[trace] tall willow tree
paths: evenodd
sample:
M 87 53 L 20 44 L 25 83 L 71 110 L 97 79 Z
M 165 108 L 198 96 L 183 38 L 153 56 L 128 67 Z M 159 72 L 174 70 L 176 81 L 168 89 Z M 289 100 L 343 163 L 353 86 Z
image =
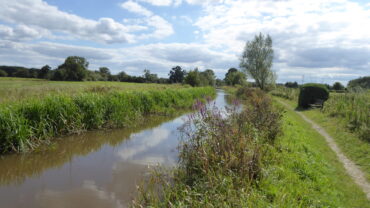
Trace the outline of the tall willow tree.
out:
M 255 36 L 253 41 L 247 41 L 246 45 L 242 54 L 241 60 L 240 67 L 255 80 L 257 86 L 263 90 L 266 90 L 267 86 L 275 83 L 276 77 L 275 73 L 271 70 L 273 58 L 272 40 L 269 35 L 265 36 L 261 33 Z

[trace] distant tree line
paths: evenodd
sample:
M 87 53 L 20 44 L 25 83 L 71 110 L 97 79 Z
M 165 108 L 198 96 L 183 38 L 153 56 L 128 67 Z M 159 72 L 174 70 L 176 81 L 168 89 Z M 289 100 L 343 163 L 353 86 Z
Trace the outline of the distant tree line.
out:
M 46 65 L 40 69 L 34 68 L 29 68 L 13 66 L 0 66 L 0 77 L 11 77 L 34 78 L 47 79 L 57 81 L 119 81 L 124 82 L 147 83 L 179 83 L 188 84 L 192 86 L 216 86 L 216 77 L 212 69 L 207 69 L 204 71 L 199 71 L 198 68 L 188 71 L 188 72 L 179 66 L 175 66 L 169 71 L 168 78 L 161 78 L 156 74 L 150 72 L 152 71 L 145 69 L 142 76 L 136 76 L 128 75 L 126 72 L 122 71 L 115 75 L 111 73 L 109 68 L 105 67 L 101 67 L 97 70 L 93 71 L 88 69 L 89 63 L 85 58 L 77 56 L 71 56 L 66 58 L 63 64 L 59 65 L 56 69 L 52 69 L 50 66 Z

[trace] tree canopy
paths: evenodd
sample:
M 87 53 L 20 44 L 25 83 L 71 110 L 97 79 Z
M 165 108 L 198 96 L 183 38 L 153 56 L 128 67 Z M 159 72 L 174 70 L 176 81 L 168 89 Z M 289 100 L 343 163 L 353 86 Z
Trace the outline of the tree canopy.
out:
M 169 75 L 169 79 L 171 83 L 182 83 L 184 80 L 185 74 L 186 76 L 186 71 L 181 68 L 180 66 L 175 66 L 177 67 L 173 67 L 170 71 L 168 75 Z
M 227 85 L 231 85 L 233 86 L 239 84 L 239 85 L 243 85 L 246 81 L 246 75 L 242 72 L 239 71 L 235 68 L 230 68 L 226 74 L 224 80 Z
M 272 46 L 272 38 L 268 35 L 266 36 L 261 33 L 258 35 L 256 35 L 252 41 L 248 41 L 246 44 L 241 58 L 240 67 L 255 80 L 257 86 L 263 90 L 265 90 L 269 84 L 274 84 L 276 79 L 275 73 L 271 70 L 274 52 Z

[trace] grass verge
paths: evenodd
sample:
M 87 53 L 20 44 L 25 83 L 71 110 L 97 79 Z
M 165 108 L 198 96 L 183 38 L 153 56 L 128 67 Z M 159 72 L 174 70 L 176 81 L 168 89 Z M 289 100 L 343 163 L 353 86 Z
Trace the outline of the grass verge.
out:
M 370 180 L 370 143 L 359 138 L 358 134 L 356 132 L 352 132 L 347 128 L 347 122 L 339 117 L 332 117 L 322 113 L 319 109 L 311 109 L 307 110 L 301 111 L 302 113 L 315 122 L 327 131 L 330 136 L 332 136 L 340 148 L 345 154 L 348 157 L 358 165 L 362 169 L 365 174 L 369 182 Z M 281 100 L 288 104 L 293 108 L 297 107 L 296 106 L 296 102 L 283 99 Z M 281 99 L 280 97 L 275 99 Z

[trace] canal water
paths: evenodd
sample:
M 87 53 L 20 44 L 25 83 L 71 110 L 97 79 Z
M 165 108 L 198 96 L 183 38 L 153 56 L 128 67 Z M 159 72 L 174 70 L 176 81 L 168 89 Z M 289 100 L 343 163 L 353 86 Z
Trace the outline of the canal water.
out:
M 115 207 L 120 208 L 128 205 L 136 194 L 136 187 L 150 171 L 150 166 L 159 165 L 170 167 L 177 163 L 177 148 L 180 135 L 179 128 L 187 117 L 186 114 L 176 118 L 152 117 L 145 120 L 139 127 L 105 131 L 93 131 L 78 135 L 61 138 L 49 150 L 20 155 L 8 155 L 0 157 L 0 208 L 7 208 L 78 208 L 84 207 L 95 208 Z M 227 105 L 227 96 L 223 91 L 218 91 L 215 104 L 219 109 Z

